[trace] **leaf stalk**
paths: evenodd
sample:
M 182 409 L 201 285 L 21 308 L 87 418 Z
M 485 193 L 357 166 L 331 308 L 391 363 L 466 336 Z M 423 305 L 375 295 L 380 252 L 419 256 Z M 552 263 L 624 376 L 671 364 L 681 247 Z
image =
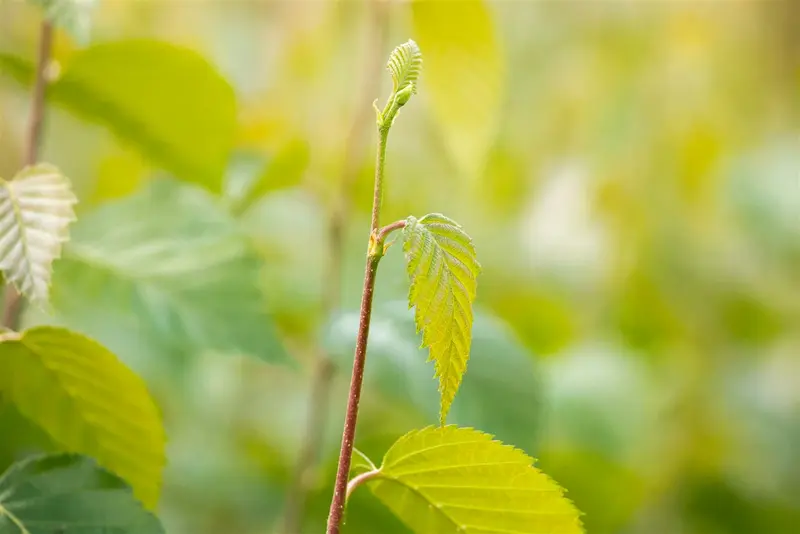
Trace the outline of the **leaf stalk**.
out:
M 382 475 L 381 470 L 376 469 L 361 474 L 355 477 L 348 483 L 346 493 L 346 500 L 348 500 L 355 489 L 361 485 L 373 479 L 378 478 Z

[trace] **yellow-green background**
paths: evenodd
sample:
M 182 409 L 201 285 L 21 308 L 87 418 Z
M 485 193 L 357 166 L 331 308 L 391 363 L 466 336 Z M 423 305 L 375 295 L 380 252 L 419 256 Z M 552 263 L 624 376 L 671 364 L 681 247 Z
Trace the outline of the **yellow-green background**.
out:
M 474 238 L 484 271 L 479 280 L 475 346 L 454 422 L 480 427 L 534 455 L 578 504 L 590 534 L 792 534 L 800 529 L 800 11 L 793 1 L 624 2 L 532 1 L 373 2 L 173 0 L 144 2 L 105 0 L 94 12 L 90 46 L 128 39 L 158 39 L 195 50 L 220 72 L 235 92 L 236 109 L 189 71 L 152 64 L 151 81 L 123 82 L 126 57 L 90 73 L 132 104 L 120 137 L 55 103 L 49 110 L 42 159 L 58 165 L 72 180 L 80 200 L 74 247 L 55 266 L 52 310 L 30 310 L 24 323 L 63 323 L 101 340 L 146 379 L 164 412 L 170 458 L 159 512 L 170 534 L 265 533 L 276 526 L 305 424 L 311 361 L 323 346 L 339 365 L 328 411 L 318 482 L 311 491 L 303 534 L 321 532 L 330 498 L 365 254 L 374 161 L 372 99 L 385 99 L 392 84 L 383 65 L 393 46 L 414 37 L 426 58 L 418 95 L 403 109 L 390 135 L 384 221 L 439 211 L 459 221 Z M 402 301 L 407 287 L 400 247 L 391 248 L 379 271 L 376 314 L 357 445 L 376 460 L 401 433 L 436 421 L 436 385 Z M 10 178 L 20 167 L 30 87 L 0 70 L 0 176 Z M 33 6 L 0 1 L 0 53 L 30 61 L 35 57 L 39 13 Z M 31 451 L 49 447 L 45 437 L 5 404 L 0 414 L 0 470 Z M 362 489 L 350 507 L 345 532 L 393 534 L 406 531 Z M 340 279 L 331 279 L 327 225 L 347 181 L 352 181 Z M 201 99 L 200 108 L 222 126 L 201 131 L 180 106 L 150 109 L 154 86 Z M 196 285 L 189 300 L 171 301 L 154 274 L 165 254 Z M 192 184 L 219 177 L 209 146 L 225 149 L 223 192 L 209 193 Z M 66 73 L 81 47 L 59 32 L 54 55 Z M 173 138 L 157 152 L 129 137 L 132 123 L 148 136 Z M 244 210 L 236 208 L 240 192 L 257 180 L 262 194 Z M 78 92 L 73 98 L 111 122 L 116 116 Z M 216 259 L 227 254 L 238 259 L 211 272 Z M 328 292 L 338 296 L 336 310 L 324 310 Z M 199 171 L 170 161 L 199 162 Z M 127 220 L 138 229 L 135 238 L 125 232 Z

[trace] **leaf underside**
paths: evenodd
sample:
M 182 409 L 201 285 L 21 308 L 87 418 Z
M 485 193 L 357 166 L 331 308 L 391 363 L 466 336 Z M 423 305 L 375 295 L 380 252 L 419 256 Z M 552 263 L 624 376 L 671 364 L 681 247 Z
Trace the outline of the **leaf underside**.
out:
M 413 531 L 422 534 L 580 534 L 584 532 L 579 512 L 556 482 L 533 466 L 534 460 L 519 450 L 494 440 L 492 436 L 473 429 L 444 426 L 412 431 L 399 439 L 385 455 L 380 476 L 367 484 L 374 494 Z
M 62 245 L 68 238 L 68 227 L 75 218 L 73 207 L 77 200 L 72 191 L 70 182 L 54 167 L 46 163 L 24 168 L 10 181 L 0 180 L 0 268 L 8 281 L 33 302 L 47 302 L 51 277 L 53 261 L 60 256 Z
M 44 16 L 55 25 L 61 27 L 71 35 L 74 39 L 80 43 L 88 42 L 90 27 L 91 10 L 95 7 L 97 0 L 30 0 L 35 4 L 39 5 L 44 10 Z
M 409 306 L 415 308 L 415 322 L 417 330 L 422 332 L 422 346 L 430 348 L 429 359 L 434 360 L 441 398 L 440 423 L 445 424 L 447 414 L 466 370 L 471 343 L 473 316 L 472 305 L 476 296 L 477 278 L 481 268 L 471 239 L 456 222 L 440 214 L 430 214 L 419 219 L 408 217 L 404 230 L 404 248 L 411 285 L 409 292 Z
M 415 92 L 415 83 L 418 79 L 422 68 L 422 54 L 417 44 L 412 39 L 395 48 L 391 54 L 388 62 L 387 67 L 391 74 L 393 82 L 393 90 L 394 94 L 410 85 Z
M 128 534 L 163 534 L 164 530 L 155 516 L 145 510 L 131 494 L 130 489 L 120 479 L 101 469 L 88 458 L 70 454 L 31 457 L 13 465 L 0 477 L 0 534 L 97 534 L 101 533 Z
M 63 328 L 37 327 L 25 331 L 19 339 L 11 339 L 0 343 L 0 393 L 11 401 L 22 414 L 44 430 L 66 451 L 91 456 L 103 467 L 119 476 L 131 485 L 136 496 L 150 509 L 155 507 L 159 495 L 165 458 L 165 436 L 159 412 L 143 381 L 105 348 L 92 340 Z

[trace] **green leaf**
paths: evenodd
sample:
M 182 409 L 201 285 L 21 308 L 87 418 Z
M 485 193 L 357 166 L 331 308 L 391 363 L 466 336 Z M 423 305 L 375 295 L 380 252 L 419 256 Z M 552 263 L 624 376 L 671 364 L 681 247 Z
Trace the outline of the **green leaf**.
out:
M 422 55 L 418 45 L 412 39 L 395 48 L 391 54 L 388 62 L 387 67 L 391 74 L 393 82 L 393 91 L 395 94 L 405 89 L 410 86 L 412 92 L 416 92 L 416 83 L 422 70 Z
M 169 43 L 151 40 L 138 39 L 97 44 L 78 52 L 64 66 L 62 75 L 48 87 L 48 101 L 65 108 L 88 121 L 103 125 L 124 141 L 132 144 L 156 163 L 182 179 L 200 184 L 217 193 L 221 191 L 223 177 L 233 143 L 236 121 L 236 104 L 233 89 L 212 65 L 195 52 Z M 24 84 L 31 85 L 33 77 L 33 65 L 14 56 L 0 55 L 0 68 Z
M 44 11 L 45 17 L 55 25 L 62 27 L 78 42 L 82 44 L 86 43 L 89 39 L 90 26 L 91 20 L 91 12 L 97 4 L 97 0 L 30 0 L 31 2 L 40 6 Z
M 430 359 L 434 359 L 441 397 L 440 422 L 444 424 L 448 412 L 466 370 L 470 347 L 473 318 L 472 305 L 476 295 L 477 278 L 480 268 L 472 241 L 457 223 L 440 214 L 429 214 L 418 220 L 412 216 L 407 219 L 404 231 L 404 248 L 411 285 L 408 298 L 410 307 L 416 308 L 415 319 L 417 331 L 422 331 L 423 346 L 430 348 Z
M 583 532 L 579 512 L 556 482 L 533 466 L 534 460 L 519 450 L 494 440 L 491 435 L 468 428 L 446 426 L 412 431 L 399 439 L 385 455 L 379 477 L 366 482 L 374 494 L 414 532 L 428 534 L 578 534 Z
M 104 532 L 119 534 L 162 534 L 164 531 L 158 519 L 142 507 L 122 480 L 99 468 L 88 458 L 67 454 L 32 457 L 14 464 L 0 478 L 0 534 L 93 534 Z
M 532 354 L 528 352 L 506 323 L 485 311 L 475 309 L 469 364 L 469 372 L 465 374 L 457 396 L 448 415 L 448 421 L 457 425 L 475 427 L 491 433 L 503 441 L 512 443 L 530 452 L 538 442 L 542 411 L 542 392 L 540 370 Z M 369 359 L 364 378 L 365 396 L 380 396 L 395 405 L 411 407 L 422 416 L 415 425 L 427 425 L 436 419 L 438 410 L 436 385 L 430 377 L 423 350 L 419 348 L 419 336 L 414 334 L 414 316 L 403 300 L 374 305 L 370 328 Z M 328 353 L 343 370 L 351 367 L 359 318 L 358 310 L 353 310 L 334 317 L 329 324 L 324 341 Z
M 58 317 L 71 327 L 86 332 L 126 357 L 141 347 L 136 356 L 154 351 L 170 356 L 201 351 L 214 351 L 254 355 L 271 362 L 287 362 L 288 358 L 279 340 L 260 287 L 261 262 L 238 224 L 220 205 L 218 200 L 199 188 L 171 180 L 156 180 L 135 196 L 105 204 L 79 220 L 73 230 L 73 238 L 55 269 L 52 301 Z
M 252 184 L 248 184 L 247 192 L 235 203 L 234 211 L 240 213 L 247 210 L 268 193 L 275 190 L 298 185 L 303 174 L 308 167 L 310 158 L 310 148 L 306 140 L 296 138 L 291 140 L 281 147 L 274 157 L 255 178 Z
M 10 181 L 0 180 L 0 267 L 7 281 L 13 284 L 18 290 L 32 301 L 41 303 L 47 301 L 53 261 L 60 256 L 62 243 L 68 239 L 68 226 L 76 218 L 72 207 L 77 201 L 72 191 L 70 182 L 54 167 L 45 163 L 24 168 Z
M 353 454 L 352 456 L 350 472 L 353 477 L 363 473 L 377 470 L 377 468 L 371 460 L 362 452 L 356 448 L 353 448 Z
M 425 53 L 426 71 L 425 94 L 430 96 L 432 109 L 447 146 L 460 170 L 472 178 L 482 171 L 497 127 L 504 89 L 505 73 L 503 59 L 493 25 L 493 17 L 486 3 L 481 0 L 465 0 L 457 2 L 440 2 L 415 0 L 411 3 L 414 35 Z
M 149 508 L 154 508 L 158 500 L 165 461 L 165 437 L 160 415 L 143 381 L 100 344 L 79 334 L 55 327 L 36 327 L 19 334 L 6 333 L 0 347 L 0 391 L 11 400 L 22 414 L 36 423 L 67 451 L 92 456 L 102 466 L 126 480 L 132 487 L 138 498 Z

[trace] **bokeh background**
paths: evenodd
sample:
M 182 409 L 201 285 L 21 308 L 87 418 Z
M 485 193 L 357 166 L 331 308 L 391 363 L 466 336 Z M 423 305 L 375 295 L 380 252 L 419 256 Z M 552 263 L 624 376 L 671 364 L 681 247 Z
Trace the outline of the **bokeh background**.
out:
M 333 362 L 329 390 L 322 388 L 317 467 L 302 475 L 308 494 L 298 533 L 322 533 L 330 498 L 357 318 L 374 170 L 374 98 L 386 99 L 392 83 L 383 67 L 393 46 L 414 37 L 426 58 L 418 95 L 402 111 L 390 135 L 384 221 L 440 211 L 459 221 L 474 238 L 482 264 L 471 362 L 450 422 L 481 428 L 529 452 L 582 509 L 589 534 L 793 534 L 800 530 L 800 4 L 793 1 L 660 2 L 498 1 L 406 2 L 105 0 L 93 12 L 90 39 L 84 45 L 58 33 L 51 75 L 85 81 L 53 93 L 41 159 L 56 164 L 71 178 L 81 201 L 72 241 L 56 265 L 51 309 L 28 309 L 24 324 L 62 323 L 103 341 L 145 378 L 165 414 L 169 458 L 160 514 L 170 534 L 280 533 L 298 458 L 306 443 L 309 407 L 325 361 Z M 436 423 L 437 386 L 404 301 L 407 284 L 399 245 L 381 262 L 357 446 L 377 461 L 396 438 L 413 428 Z M 30 89 L 19 66 L 34 61 L 40 13 L 24 3 L 2 0 L 0 15 L 0 175 L 8 179 L 20 168 Z M 139 63 L 123 55 L 77 64 L 83 49 L 131 39 L 157 40 L 193 50 L 192 61 Z M 0 408 L 0 471 L 27 453 L 51 447 L 48 438 L 6 404 Z M 363 490 L 349 508 L 346 533 L 399 534 L 407 530 Z M 223 179 L 221 192 L 200 186 Z

